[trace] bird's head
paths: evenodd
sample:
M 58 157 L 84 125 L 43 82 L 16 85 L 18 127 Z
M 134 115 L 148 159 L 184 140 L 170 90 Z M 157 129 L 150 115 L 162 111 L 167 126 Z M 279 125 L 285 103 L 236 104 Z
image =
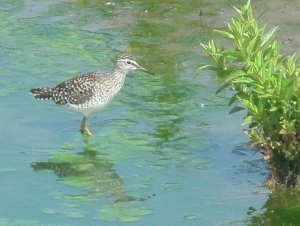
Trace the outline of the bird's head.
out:
M 135 59 L 131 56 L 127 55 L 122 55 L 117 59 L 116 68 L 120 69 L 121 70 L 125 70 L 127 72 L 135 70 L 139 70 L 143 71 L 147 73 L 154 74 L 152 73 L 138 64 Z

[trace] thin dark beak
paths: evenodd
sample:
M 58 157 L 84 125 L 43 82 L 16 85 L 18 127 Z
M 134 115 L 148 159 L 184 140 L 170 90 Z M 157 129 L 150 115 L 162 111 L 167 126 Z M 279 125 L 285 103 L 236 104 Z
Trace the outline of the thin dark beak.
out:
M 142 72 L 143 71 L 150 74 L 154 75 L 156 73 L 151 72 L 144 68 L 139 65 L 136 65 L 138 69 L 139 68 Z

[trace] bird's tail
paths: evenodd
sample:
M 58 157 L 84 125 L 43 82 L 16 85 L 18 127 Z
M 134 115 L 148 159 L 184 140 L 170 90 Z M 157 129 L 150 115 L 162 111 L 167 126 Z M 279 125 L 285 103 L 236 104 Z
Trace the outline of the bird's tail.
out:
M 53 89 L 51 88 L 46 87 L 42 88 L 35 88 L 30 90 L 30 92 L 36 99 L 41 100 L 52 100 L 53 96 Z

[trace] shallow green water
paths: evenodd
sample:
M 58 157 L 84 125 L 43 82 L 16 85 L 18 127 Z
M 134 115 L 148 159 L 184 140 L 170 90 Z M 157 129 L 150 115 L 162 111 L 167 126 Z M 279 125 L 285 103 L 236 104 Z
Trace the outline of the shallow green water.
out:
M 207 73 L 198 74 L 196 69 L 208 60 L 198 44 L 211 38 L 211 30 L 205 18 L 213 18 L 216 9 L 225 3 L 213 4 L 208 1 L 172 1 L 145 3 L 136 0 L 125 3 L 99 1 L 21 0 L 5 0 L 0 2 L 1 54 L 0 107 L 1 111 L 0 124 L 0 181 L 0 225 L 122 225 L 126 222 L 133 222 L 138 225 L 254 225 L 261 220 L 273 218 L 269 206 L 273 207 L 273 200 L 268 190 L 261 186 L 268 176 L 269 172 L 259 153 L 252 152 L 240 124 L 243 115 L 228 115 L 227 98 L 214 96 L 219 81 Z M 84 72 L 98 70 L 106 71 L 111 68 L 117 55 L 124 52 L 132 53 L 143 66 L 157 74 L 153 76 L 137 72 L 130 74 L 120 95 L 103 111 L 93 115 L 89 120 L 94 136 L 89 140 L 83 139 L 78 132 L 81 116 L 53 104 L 34 100 L 28 93 L 29 88 L 43 86 L 50 86 Z M 299 210 L 297 202 L 292 205 L 294 212 Z M 290 219 L 291 224 L 299 219 Z

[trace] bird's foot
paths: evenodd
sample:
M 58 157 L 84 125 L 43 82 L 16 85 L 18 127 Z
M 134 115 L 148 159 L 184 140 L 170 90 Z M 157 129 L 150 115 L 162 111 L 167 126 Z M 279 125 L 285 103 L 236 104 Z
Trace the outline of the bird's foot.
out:
M 90 132 L 89 128 L 84 128 L 80 130 L 82 135 L 91 136 L 93 135 L 91 131 Z
M 87 136 L 91 136 L 93 135 L 91 131 L 89 130 L 87 122 L 87 119 L 84 115 L 81 125 L 81 130 L 80 130 L 82 134 Z

